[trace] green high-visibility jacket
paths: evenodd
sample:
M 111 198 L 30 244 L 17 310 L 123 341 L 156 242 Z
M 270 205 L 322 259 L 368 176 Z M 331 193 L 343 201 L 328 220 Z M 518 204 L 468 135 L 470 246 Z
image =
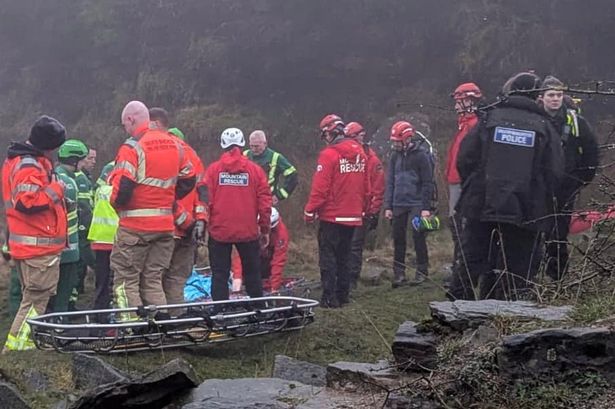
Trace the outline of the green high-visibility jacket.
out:
M 110 203 L 110 198 L 112 190 L 112 186 L 107 183 L 106 179 L 109 173 L 114 168 L 114 162 L 110 162 L 104 167 L 100 177 L 97 181 L 97 188 L 95 194 L 94 208 L 87 238 L 94 243 L 109 244 L 113 244 L 115 235 L 119 224 L 119 218 L 115 210 Z
M 67 227 L 68 247 L 63 250 L 60 261 L 61 264 L 77 262 L 80 258 L 79 245 L 79 235 L 78 231 L 79 227 L 78 206 L 78 187 L 75 178 L 75 174 L 62 165 L 58 165 L 54 170 L 61 182 L 65 185 L 64 194 L 67 211 Z
M 296 168 L 281 154 L 267 147 L 262 155 L 256 155 L 250 150 L 245 150 L 243 154 L 256 163 L 264 170 L 268 178 L 268 182 L 272 192 L 278 199 L 283 200 L 290 196 L 298 184 L 298 174 Z M 280 180 L 284 176 L 284 182 L 282 186 Z

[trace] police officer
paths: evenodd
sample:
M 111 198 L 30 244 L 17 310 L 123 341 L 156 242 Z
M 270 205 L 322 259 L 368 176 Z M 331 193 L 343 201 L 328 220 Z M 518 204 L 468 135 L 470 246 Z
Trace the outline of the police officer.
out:
M 574 202 L 581 188 L 591 182 L 595 175 L 598 164 L 598 150 L 595 136 L 589 124 L 573 107 L 569 107 L 564 104 L 564 83 L 552 76 L 546 76 L 542 86 L 543 91 L 538 100 L 561 137 L 561 142 L 564 150 L 565 166 L 565 173 L 561 184 L 556 193 L 557 202 L 554 223 L 547 236 L 546 250 L 548 258 L 546 272 L 554 280 L 560 279 L 567 269 L 568 259 L 567 239 L 572 211 L 574 210 Z
M 450 292 L 454 298 L 473 299 L 473 286 L 476 282 L 477 274 L 481 277 L 480 298 L 517 298 L 520 291 L 526 288 L 535 274 L 539 259 L 540 234 L 545 228 L 544 222 L 553 212 L 553 198 L 563 171 L 563 154 L 559 136 L 536 102 L 542 81 L 534 74 L 524 72 L 516 75 L 506 82 L 501 103 L 482 118 L 478 125 L 468 134 L 461 144 L 457 165 L 462 181 L 462 192 L 457 209 L 468 222 L 462 233 L 462 243 L 465 264 L 459 273 L 454 276 Z

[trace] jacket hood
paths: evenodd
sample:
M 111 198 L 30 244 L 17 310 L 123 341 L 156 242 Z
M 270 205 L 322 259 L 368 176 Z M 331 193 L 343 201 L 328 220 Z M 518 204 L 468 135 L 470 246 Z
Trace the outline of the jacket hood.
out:
M 358 143 L 355 139 L 347 138 L 342 138 L 335 141 L 328 146 L 337 151 L 340 156 L 344 158 L 349 159 L 355 160 L 357 153 L 357 149 L 364 151 L 362 145 Z
M 502 101 L 500 105 L 502 107 L 508 107 L 526 110 L 537 113 L 543 116 L 546 114 L 539 105 L 535 101 L 530 98 L 523 96 L 515 95 L 511 95 Z
M 24 142 L 12 142 L 9 146 L 7 152 L 7 157 L 10 159 L 20 156 L 24 156 L 29 155 L 37 157 L 40 156 L 44 156 L 44 153 L 33 146 Z
M 233 147 L 232 149 L 222 154 L 220 161 L 222 165 L 223 170 L 232 173 L 237 173 L 241 171 L 246 169 L 245 165 L 248 160 L 242 153 L 239 147 Z

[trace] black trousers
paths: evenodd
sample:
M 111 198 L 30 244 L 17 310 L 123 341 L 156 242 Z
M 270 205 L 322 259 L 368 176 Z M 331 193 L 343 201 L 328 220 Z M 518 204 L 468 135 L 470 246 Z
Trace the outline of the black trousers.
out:
M 571 214 L 558 214 L 555 218 L 555 223 L 551 230 L 547 235 L 546 240 L 546 253 L 547 259 L 546 270 L 546 274 L 554 280 L 558 280 L 562 278 L 567 271 L 569 258 L 568 247 L 568 237 L 571 218 Z
M 350 285 L 350 278 L 348 262 L 350 255 L 350 247 L 355 227 L 338 224 L 329 222 L 321 221 L 319 225 L 318 235 L 319 257 L 319 264 L 321 276 L 321 283 L 323 291 L 323 299 L 327 301 L 334 300 L 344 303 L 348 301 Z
M 234 243 L 221 242 L 209 237 L 208 244 L 210 264 L 212 273 L 212 299 L 215 301 L 229 299 L 229 281 L 231 266 L 231 253 L 233 245 L 237 248 L 241 261 L 243 272 L 243 281 L 248 295 L 252 298 L 262 297 L 263 293 L 260 269 L 260 245 L 258 240 Z
M 353 234 L 350 247 L 350 252 L 348 266 L 350 277 L 350 282 L 356 284 L 359 280 L 362 268 L 363 254 L 367 230 L 365 224 L 354 228 Z
M 527 289 L 535 276 L 540 262 L 540 250 L 541 238 L 539 233 L 508 224 L 487 223 L 468 219 L 462 233 L 462 245 L 465 262 L 454 276 L 449 291 L 453 297 L 460 299 L 475 299 L 475 288 L 479 282 L 479 298 L 506 299 L 514 300 Z
M 113 274 L 110 268 L 110 260 L 111 250 L 95 250 L 95 291 L 93 303 L 93 309 L 106 309 L 110 308 L 113 279 Z
M 462 256 L 461 249 L 461 235 L 463 228 L 463 220 L 461 216 L 457 213 L 453 216 L 449 217 L 449 227 L 451 231 L 452 238 L 454 246 L 453 261 L 453 270 L 461 265 Z
M 396 278 L 405 276 L 406 266 L 405 262 L 406 258 L 407 237 L 408 221 L 419 214 L 419 210 L 399 210 L 393 209 L 394 214 L 392 222 L 394 247 L 394 263 L 393 270 Z M 427 233 L 417 231 L 412 228 L 412 233 L 416 257 L 417 271 L 426 274 L 429 262 L 428 250 L 426 242 Z

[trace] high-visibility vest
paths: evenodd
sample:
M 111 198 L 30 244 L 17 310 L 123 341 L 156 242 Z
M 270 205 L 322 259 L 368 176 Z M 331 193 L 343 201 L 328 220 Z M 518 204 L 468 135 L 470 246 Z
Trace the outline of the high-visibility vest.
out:
M 16 259 L 27 259 L 47 255 L 59 254 L 66 247 L 67 218 L 63 198 L 63 189 L 60 184 L 52 180 L 53 167 L 50 161 L 43 156 L 25 155 L 8 158 L 4 163 L 2 170 L 2 191 L 6 214 L 9 233 L 8 243 L 11 256 Z M 27 214 L 15 208 L 20 201 L 26 206 L 49 206 L 44 210 L 31 214 Z
M 62 252 L 60 262 L 61 264 L 77 262 L 80 258 L 79 247 L 79 236 L 78 231 L 79 227 L 78 210 L 78 187 L 74 177 L 76 175 L 60 165 L 56 167 L 55 171 L 58 177 L 64 184 L 64 192 L 67 214 L 67 246 Z
M 94 243 L 107 244 L 113 244 L 115 236 L 119 223 L 119 218 L 115 210 L 111 205 L 110 200 L 112 189 L 112 185 L 100 185 L 96 191 L 95 196 L 95 202 L 92 220 L 87 238 Z
M 185 157 L 183 147 L 166 133 L 159 130 L 149 129 L 145 123 L 142 128 L 136 132 L 137 136 L 129 138 L 119 149 L 115 167 L 110 177 L 113 190 L 111 201 L 116 207 L 120 220 L 120 226 L 139 232 L 173 232 L 175 228 L 172 208 L 175 201 L 175 189 L 178 178 L 194 176 L 194 170 L 191 163 Z M 136 183 L 128 203 L 119 205 L 115 201 L 120 190 L 120 183 L 123 177 Z

